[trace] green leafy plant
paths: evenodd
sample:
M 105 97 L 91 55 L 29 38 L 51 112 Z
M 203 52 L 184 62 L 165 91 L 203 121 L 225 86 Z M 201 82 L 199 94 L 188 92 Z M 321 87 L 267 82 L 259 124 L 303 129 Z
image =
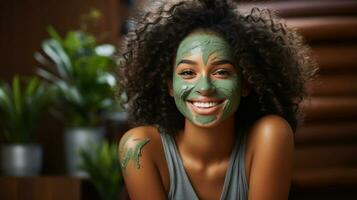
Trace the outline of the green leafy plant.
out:
M 70 122 L 72 126 L 95 126 L 99 124 L 101 119 L 101 114 L 107 111 L 117 107 L 118 104 L 115 98 L 115 91 L 116 79 L 115 75 L 114 47 L 110 45 L 97 45 L 95 38 L 89 33 L 82 31 L 69 31 L 63 39 L 53 28 L 49 28 L 50 38 L 43 41 L 42 46 L 43 53 L 35 52 L 35 57 L 42 65 L 38 70 L 39 75 L 54 85 L 56 89 L 57 103 L 63 110 L 68 112 L 70 117 Z
M 31 77 L 27 80 L 26 85 L 22 87 L 21 84 L 20 76 L 16 75 L 12 81 L 12 85 L 5 82 L 0 82 L 0 130 L 5 136 L 6 142 L 15 143 L 28 143 L 36 141 L 36 130 L 39 120 L 41 111 L 42 111 L 48 102 L 50 92 L 46 88 L 46 84 L 36 77 Z
M 81 168 L 87 172 L 90 176 L 90 180 L 94 185 L 98 192 L 102 200 L 114 200 L 118 199 L 118 195 L 120 184 L 122 179 L 117 148 L 117 145 L 113 144 L 109 144 L 108 142 L 104 142 L 101 146 L 94 146 L 94 155 L 86 151 L 82 150 L 80 154 L 82 158 Z

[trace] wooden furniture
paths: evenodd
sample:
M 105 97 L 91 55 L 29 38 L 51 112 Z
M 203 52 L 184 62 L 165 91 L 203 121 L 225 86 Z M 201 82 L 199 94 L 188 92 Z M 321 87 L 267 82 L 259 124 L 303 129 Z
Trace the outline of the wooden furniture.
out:
M 305 100 L 301 105 L 306 115 L 306 121 L 296 134 L 294 171 L 290 199 L 301 199 L 305 200 L 312 199 L 356 199 L 357 195 L 357 68 L 357 1 L 349 0 L 328 0 L 324 1 L 318 0 L 305 1 L 292 0 L 275 2 L 259 3 L 258 7 L 266 7 L 276 11 L 279 16 L 284 18 L 289 26 L 296 28 L 305 38 L 312 49 L 313 56 L 316 60 L 320 68 L 317 79 L 309 84 L 310 99 Z M 247 8 L 258 5 L 246 4 L 241 8 Z
M 46 176 L 42 177 L 0 177 L 0 199 L 7 200 L 98 200 L 99 198 L 94 188 L 88 180 L 73 177 L 59 176 Z

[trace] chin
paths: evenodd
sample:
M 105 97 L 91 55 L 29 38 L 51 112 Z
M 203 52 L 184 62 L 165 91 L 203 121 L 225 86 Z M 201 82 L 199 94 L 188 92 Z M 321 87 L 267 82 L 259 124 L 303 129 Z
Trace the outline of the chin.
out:
M 196 126 L 204 128 L 208 128 L 218 126 L 221 122 L 222 124 L 222 111 L 226 103 L 226 101 L 220 100 L 218 104 L 217 102 L 217 105 L 207 108 L 203 108 L 197 107 L 191 102 L 193 101 L 186 101 L 186 105 L 192 115 L 201 116 L 216 116 L 216 119 L 211 122 L 202 124 L 203 123 L 199 123 L 192 117 L 189 121 Z
M 217 126 L 221 123 L 219 121 L 215 121 L 207 124 L 203 124 L 193 123 L 195 125 L 202 128 L 212 128 Z
M 218 115 L 217 117 L 218 118 L 213 121 L 208 123 L 202 124 L 203 123 L 194 122 L 196 121 L 192 119 L 192 120 L 189 121 L 196 126 L 204 128 L 210 128 L 215 127 L 221 124 L 222 123 L 221 116 L 222 115 Z

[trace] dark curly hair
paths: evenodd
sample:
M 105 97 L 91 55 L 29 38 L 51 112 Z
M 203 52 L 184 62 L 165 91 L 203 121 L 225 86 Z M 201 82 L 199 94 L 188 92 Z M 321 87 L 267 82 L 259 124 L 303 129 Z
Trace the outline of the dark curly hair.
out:
M 184 117 L 177 109 L 173 99 L 168 92 L 168 81 L 172 79 L 174 58 L 180 42 L 189 34 L 198 29 L 210 30 L 216 32 L 226 39 L 233 48 L 234 54 L 238 59 L 238 63 L 243 69 L 243 77 L 252 89 L 247 97 L 242 97 L 240 105 L 236 115 L 236 122 L 248 126 L 262 116 L 269 114 L 276 114 L 286 119 L 291 126 L 294 132 L 302 118 L 298 105 L 306 95 L 305 83 L 311 78 L 316 71 L 315 63 L 308 55 L 308 48 L 304 45 L 301 37 L 293 30 L 289 28 L 266 9 L 253 8 L 250 13 L 244 14 L 238 11 L 236 3 L 219 0 L 190 0 L 186 1 L 157 3 L 151 7 L 146 6 L 147 10 L 142 10 L 133 21 L 135 28 L 127 34 L 122 45 L 119 72 L 119 81 L 120 94 L 126 96 L 124 103 L 130 116 L 130 121 L 137 125 L 156 125 L 173 134 L 184 127 Z

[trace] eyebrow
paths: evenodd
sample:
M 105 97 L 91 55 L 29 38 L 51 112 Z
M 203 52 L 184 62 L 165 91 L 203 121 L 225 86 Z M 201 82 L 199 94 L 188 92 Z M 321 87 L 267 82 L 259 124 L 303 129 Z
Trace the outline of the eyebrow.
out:
M 177 64 L 177 66 L 184 63 L 184 64 L 197 65 L 197 62 L 191 60 L 187 60 L 183 59 Z
M 234 66 L 234 65 L 231 61 L 227 60 L 217 60 L 219 61 L 215 61 L 210 64 L 213 66 L 215 66 L 225 64 L 230 64 Z M 182 59 L 177 65 L 177 66 L 181 64 L 197 65 L 197 62 L 190 60 Z
M 234 65 L 231 61 L 227 60 L 217 60 L 219 61 L 215 61 L 210 64 L 214 66 L 219 65 L 226 64 L 230 64 L 234 66 Z

